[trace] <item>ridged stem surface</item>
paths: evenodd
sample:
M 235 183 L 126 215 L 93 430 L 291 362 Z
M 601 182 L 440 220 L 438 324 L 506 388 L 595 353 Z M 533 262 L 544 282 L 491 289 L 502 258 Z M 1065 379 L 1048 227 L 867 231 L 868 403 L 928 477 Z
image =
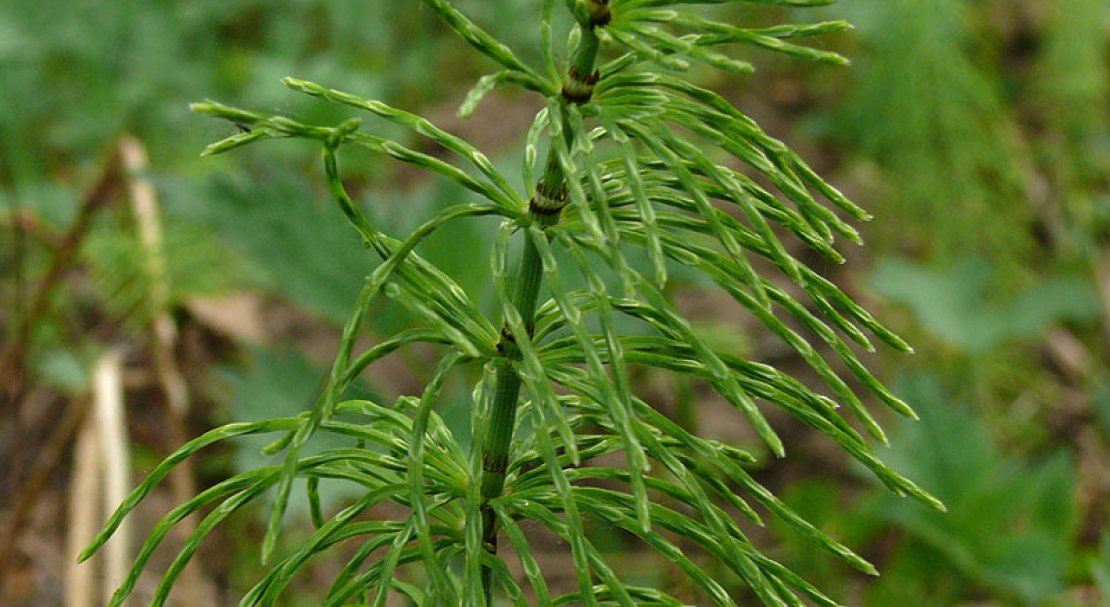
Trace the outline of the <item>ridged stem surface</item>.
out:
M 493 555 L 497 552 L 497 518 L 488 501 L 502 496 L 522 381 L 513 364 L 520 359 L 520 352 L 509 330 L 504 327 L 498 348 L 503 354 L 497 366 L 493 401 L 482 447 L 483 474 L 481 487 L 483 538 L 485 549 Z M 557 223 L 560 211 L 565 202 L 565 175 L 556 157 L 554 144 L 549 151 L 544 173 L 536 188 L 536 197 L 530 205 L 529 219 L 543 228 Z M 525 233 L 525 242 L 515 287 L 513 301 L 531 337 L 537 299 L 542 281 L 542 264 L 539 252 L 531 236 Z M 598 38 L 591 28 L 583 28 L 583 34 L 573 59 L 571 71 L 582 76 L 592 74 L 598 47 Z M 493 605 L 493 569 L 483 566 L 482 579 L 487 605 Z M 563 129 L 569 147 L 573 136 L 569 129 Z M 569 101 L 565 93 L 559 107 L 564 108 Z M 556 201 L 560 206 L 553 208 L 542 206 Z M 576 76 L 568 73 L 568 79 Z

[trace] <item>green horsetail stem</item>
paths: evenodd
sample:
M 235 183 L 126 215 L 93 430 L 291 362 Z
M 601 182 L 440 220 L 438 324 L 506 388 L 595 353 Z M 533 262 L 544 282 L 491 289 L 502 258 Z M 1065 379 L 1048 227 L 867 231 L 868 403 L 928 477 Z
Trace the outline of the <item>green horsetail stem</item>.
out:
M 483 532 L 482 542 L 487 552 L 497 555 L 498 518 L 489 502 L 503 493 L 522 380 L 513 363 L 520 359 L 520 350 L 508 328 L 502 330 L 498 348 L 502 355 L 497 366 L 493 400 L 482 450 L 481 516 Z M 552 146 L 544 173 L 536 188 L 536 193 L 529 205 L 529 220 L 543 227 L 555 224 L 566 202 L 566 176 Z M 543 276 L 543 262 L 534 237 L 526 233 L 524 249 L 518 272 L 513 303 L 522 316 L 527 332 L 533 334 L 536 303 Z M 577 87 L 593 77 L 599 42 L 592 26 L 584 29 L 563 89 L 561 108 L 565 113 L 566 103 L 583 101 L 584 90 Z M 482 566 L 482 579 L 487 604 L 492 604 L 494 570 L 488 566 Z M 573 140 L 573 133 L 567 129 L 562 134 L 569 147 Z M 592 94 L 592 81 L 589 85 Z

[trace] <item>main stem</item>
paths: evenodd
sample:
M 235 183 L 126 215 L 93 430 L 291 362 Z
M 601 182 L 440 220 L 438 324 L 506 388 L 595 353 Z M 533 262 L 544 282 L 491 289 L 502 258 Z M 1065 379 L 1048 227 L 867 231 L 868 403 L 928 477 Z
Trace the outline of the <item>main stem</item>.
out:
M 497 550 L 498 520 L 488 501 L 502 496 L 522 381 L 513 365 L 522 355 L 508 328 L 503 328 L 498 348 L 504 354 L 497 362 L 493 403 L 482 448 L 481 518 L 483 527 L 483 543 L 486 551 L 495 556 Z M 544 174 L 536 187 L 536 193 L 529 205 L 529 219 L 543 228 L 556 224 L 566 199 L 566 178 L 552 146 L 548 153 Z M 532 334 L 536 303 L 542 280 L 542 263 L 538 249 L 531 236 L 525 231 L 525 244 L 515 287 L 513 302 L 520 314 L 530 338 Z M 591 27 L 583 27 L 583 34 L 564 84 L 560 106 L 565 111 L 566 103 L 582 103 L 592 91 L 594 68 L 599 40 Z M 493 568 L 483 566 L 481 576 L 487 605 L 493 607 Z M 568 149 L 573 141 L 573 133 L 564 128 Z M 592 1 L 607 8 L 607 2 Z

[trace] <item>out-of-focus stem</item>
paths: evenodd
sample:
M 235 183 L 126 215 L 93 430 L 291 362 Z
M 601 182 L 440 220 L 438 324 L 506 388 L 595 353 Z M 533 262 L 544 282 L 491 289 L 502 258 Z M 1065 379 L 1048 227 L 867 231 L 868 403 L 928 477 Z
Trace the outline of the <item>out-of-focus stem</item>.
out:
M 148 306 L 152 313 L 149 328 L 155 372 L 166 400 L 166 414 L 169 443 L 174 449 L 188 440 L 186 419 L 190 406 L 188 386 L 178 365 L 175 352 L 179 333 L 168 309 L 170 294 L 170 279 L 166 263 L 162 225 L 157 195 L 152 183 L 145 175 L 149 165 L 146 152 L 141 142 L 133 137 L 125 137 L 120 144 L 120 154 L 126 174 L 130 203 L 144 252 L 144 264 L 150 287 Z M 183 570 L 175 603 L 180 605 L 193 604 L 202 601 L 203 580 L 199 562 L 194 560 Z M 184 503 L 196 493 L 191 460 L 186 460 L 174 469 L 170 476 L 171 488 L 175 503 Z M 188 517 L 175 527 L 175 532 L 183 543 L 196 527 L 194 517 Z

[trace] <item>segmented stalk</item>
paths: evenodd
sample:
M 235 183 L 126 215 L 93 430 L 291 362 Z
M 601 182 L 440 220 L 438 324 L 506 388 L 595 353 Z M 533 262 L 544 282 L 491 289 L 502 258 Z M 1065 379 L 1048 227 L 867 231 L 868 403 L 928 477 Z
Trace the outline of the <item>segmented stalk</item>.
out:
M 483 528 L 483 546 L 492 555 L 496 555 L 499 524 L 496 513 L 489 501 L 502 496 L 509 459 L 509 452 L 522 382 L 513 364 L 520 359 L 520 352 L 509 329 L 503 328 L 498 346 L 502 357 L 497 363 L 494 397 L 482 451 L 481 517 Z M 564 112 L 568 103 L 582 103 L 590 98 L 596 79 L 595 64 L 599 41 L 593 29 L 595 24 L 602 22 L 591 10 L 591 26 L 583 29 L 582 37 L 566 76 L 559 106 Z M 553 146 L 549 152 L 544 173 L 529 204 L 528 220 L 544 227 L 554 225 L 566 204 L 566 178 Z M 531 236 L 525 231 L 525 245 L 518 273 L 513 302 L 523 318 L 528 333 L 532 335 L 536 303 L 542 280 L 542 260 L 536 245 Z M 482 567 L 482 580 L 487 605 L 491 605 L 494 582 L 494 570 L 486 564 Z M 573 141 L 573 132 L 568 129 L 563 132 L 568 148 Z M 607 6 L 607 2 L 590 1 L 590 5 Z

